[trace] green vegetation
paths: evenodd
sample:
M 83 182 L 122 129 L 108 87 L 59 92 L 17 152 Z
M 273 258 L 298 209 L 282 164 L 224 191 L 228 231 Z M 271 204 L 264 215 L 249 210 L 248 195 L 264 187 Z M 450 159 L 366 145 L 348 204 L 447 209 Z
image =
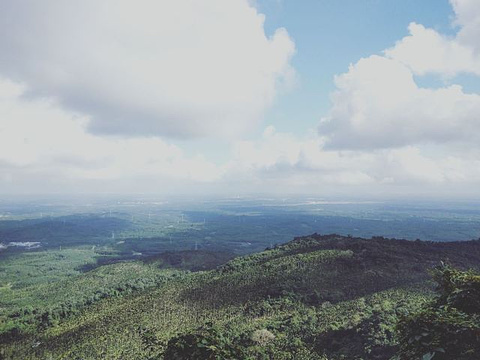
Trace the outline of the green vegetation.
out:
M 174 270 L 160 269 L 161 263 L 124 262 L 100 267 L 83 274 L 79 269 L 83 264 L 89 264 L 94 260 L 95 252 L 90 249 L 80 249 L 76 248 L 57 251 L 47 251 L 17 254 L 6 259 L 2 265 L 1 280 L 3 285 L 0 291 L 0 337 L 9 338 L 36 332 L 40 328 L 45 328 L 56 324 L 64 318 L 77 313 L 80 309 L 104 298 L 118 296 L 158 285 L 173 277 L 182 276 L 182 272 Z
M 457 243 L 437 243 L 376 238 L 367 239 L 335 235 L 323 236 L 314 234 L 255 254 L 236 258 L 212 270 L 195 272 L 167 269 L 172 266 L 187 270 L 196 269 L 203 261 L 210 262 L 210 268 L 228 258 L 204 252 L 169 253 L 139 261 L 104 265 L 50 284 L 49 297 L 39 308 L 64 309 L 66 302 L 94 295 L 93 299 L 60 316 L 45 315 L 46 321 L 32 324 L 29 328 L 12 331 L 5 326 L 1 353 L 4 359 L 288 359 L 296 360 L 389 359 L 403 351 L 405 359 L 419 359 L 436 348 L 426 347 L 418 351 L 399 342 L 414 334 L 406 331 L 397 332 L 398 318 L 405 318 L 399 329 L 409 329 L 409 322 L 423 317 L 409 314 L 422 314 L 427 304 L 458 303 L 471 303 L 472 288 L 452 280 L 463 292 L 443 292 L 439 300 L 434 296 L 434 286 L 428 271 L 444 260 L 456 266 L 478 268 L 480 261 L 480 240 Z M 459 304 L 453 320 L 464 319 L 464 324 L 471 324 L 473 314 Z M 115 294 L 109 292 L 127 284 L 129 290 Z M 30 314 L 24 311 L 17 319 L 28 319 Z M 96 296 L 98 289 L 104 289 L 107 296 Z M 17 324 L 10 312 L 6 317 Z M 476 279 L 472 272 L 467 279 Z M 463 278 L 460 274 L 451 279 Z
M 435 268 L 434 277 L 438 284 L 437 291 L 438 295 L 433 301 L 419 311 L 405 317 L 399 324 L 401 347 L 399 359 L 414 359 L 412 358 L 447 360 L 451 359 L 462 360 L 477 360 L 480 353 L 480 274 L 473 271 L 463 272 L 446 265 Z
M 480 237 L 480 211 L 477 204 L 462 203 L 458 204 L 416 203 L 334 202 L 312 199 L 210 199 L 203 201 L 129 198 L 125 199 L 102 197 L 94 199 L 30 200 L 23 202 L 0 202 L 0 254 L 25 251 L 20 247 L 3 248 L 11 242 L 40 242 L 41 249 L 55 249 L 88 245 L 109 248 L 104 250 L 106 256 L 124 260 L 161 254 L 167 251 L 198 250 L 229 253 L 237 256 L 261 251 L 268 247 L 288 241 L 295 236 L 305 236 L 317 231 L 362 237 L 381 236 L 396 238 L 450 241 L 475 239 Z M 106 259 L 98 258 L 101 265 Z
M 37 284 L 41 284 L 52 283 L 80 273 L 77 269 L 80 267 L 90 263 L 94 263 L 98 255 L 92 247 L 81 247 L 77 248 L 69 248 L 61 250 L 57 250 L 26 252 L 16 253 L 2 257 L 0 265 L 0 286 L 4 286 L 8 283 L 12 289 L 21 289 L 31 287 Z M 5 298 L 5 293 L 2 293 L 2 303 Z M 26 298 L 26 305 L 32 299 Z

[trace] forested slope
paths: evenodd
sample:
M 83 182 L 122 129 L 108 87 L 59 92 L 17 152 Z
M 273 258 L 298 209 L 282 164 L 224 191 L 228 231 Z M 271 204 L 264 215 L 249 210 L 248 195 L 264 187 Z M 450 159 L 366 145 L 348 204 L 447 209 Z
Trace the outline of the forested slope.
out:
M 174 277 L 166 277 L 156 286 L 118 296 L 106 297 L 37 331 L 3 338 L 2 357 L 8 359 L 173 359 L 192 358 L 214 347 L 221 358 L 282 359 L 390 359 L 398 349 L 395 327 L 399 317 L 417 309 L 432 297 L 433 286 L 428 271 L 443 260 L 461 268 L 478 268 L 480 264 L 480 241 L 438 243 L 377 238 L 367 239 L 331 235 L 323 236 L 314 234 L 259 253 L 234 259 L 214 270 L 182 274 Z M 190 355 L 178 353 L 178 349 L 195 349 Z

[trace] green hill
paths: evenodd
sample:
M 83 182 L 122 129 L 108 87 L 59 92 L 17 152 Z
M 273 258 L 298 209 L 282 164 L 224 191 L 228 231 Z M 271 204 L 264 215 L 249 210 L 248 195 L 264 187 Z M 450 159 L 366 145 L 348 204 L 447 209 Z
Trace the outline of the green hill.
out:
M 194 346 L 223 354 L 212 358 L 269 359 L 390 359 L 398 349 L 395 327 L 399 316 L 417 310 L 432 298 L 433 285 L 428 271 L 442 260 L 461 268 L 480 268 L 480 241 L 438 243 L 377 238 L 367 239 L 330 235 L 322 236 L 314 234 L 259 253 L 234 259 L 213 270 L 194 272 L 178 272 L 178 276 L 171 276 L 171 270 L 158 268 L 154 285 L 119 294 L 103 296 L 73 312 L 65 312 L 33 331 L 4 333 L 2 337 L 1 358 L 13 359 L 181 359 L 175 349 Z M 121 271 L 140 271 L 125 265 L 118 267 L 118 278 L 128 278 Z M 114 274 L 117 264 L 113 264 L 109 274 Z M 151 269 L 155 263 L 151 261 L 144 265 Z M 93 271 L 102 272 L 101 266 Z M 195 268 L 200 268 L 196 258 Z M 84 275 L 94 277 L 94 273 Z

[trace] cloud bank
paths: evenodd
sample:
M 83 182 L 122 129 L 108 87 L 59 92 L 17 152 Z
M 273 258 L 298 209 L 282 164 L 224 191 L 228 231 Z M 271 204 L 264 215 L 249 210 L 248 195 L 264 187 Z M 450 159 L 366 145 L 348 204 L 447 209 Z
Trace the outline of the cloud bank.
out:
M 48 98 L 33 100 L 25 98 L 25 88 L 16 83 L 0 79 L 0 180 L 3 192 L 67 192 L 71 191 L 142 192 L 164 192 L 167 184 L 180 182 L 201 183 L 217 180 L 221 175 L 221 170 L 200 155 L 188 156 L 177 146 L 170 144 L 159 138 L 132 138 L 126 139 L 98 136 L 87 132 L 88 118 L 62 109 L 55 100 Z
M 304 137 L 278 131 L 269 125 L 260 138 L 235 138 L 257 124 L 283 84 L 294 75 L 289 61 L 296 48 L 285 29 L 279 29 L 270 38 L 265 34 L 262 15 L 245 1 L 208 0 L 204 2 L 181 0 L 169 3 L 144 0 L 137 2 L 105 0 L 101 2 L 42 1 L 19 0 L 4 4 L 0 14 L 0 47 L 9 50 L 0 52 L 0 181 L 2 192 L 116 192 L 145 193 L 202 192 L 231 194 L 264 192 L 359 196 L 407 194 L 480 194 L 480 94 L 465 91 L 457 82 L 458 75 L 480 77 L 480 7 L 476 0 L 452 0 L 456 36 L 447 36 L 417 23 L 410 24 L 407 35 L 379 54 L 373 54 L 352 64 L 346 72 L 335 77 L 335 91 L 331 94 L 332 106 L 322 119 L 318 129 L 306 130 Z M 230 150 L 226 162 L 214 162 L 199 153 L 190 156 L 167 137 L 198 137 L 208 135 L 232 138 Z M 421 86 L 419 80 L 426 75 L 440 79 L 441 86 Z
M 455 76 L 461 74 L 480 77 L 480 46 L 476 36 L 480 34 L 480 7 L 475 0 L 456 0 L 451 2 L 456 13 L 455 23 L 459 28 L 457 35 L 451 38 L 413 22 L 409 27 L 410 34 L 396 43 L 394 47 L 385 50 L 383 55 L 374 55 L 360 60 L 350 66 L 349 71 L 335 77 L 336 90 L 331 97 L 333 105 L 329 113 L 322 120 L 318 132 L 328 138 L 327 147 L 342 149 L 369 149 L 394 148 L 411 145 L 457 143 L 478 144 L 480 139 L 480 95 L 466 93 L 460 85 L 454 84 L 438 88 L 426 88 L 418 85 L 416 76 L 433 75 L 455 82 Z
M 279 89 L 295 77 L 290 61 L 296 47 L 285 29 L 280 28 L 271 36 L 265 35 L 264 18 L 247 0 L 205 0 L 200 2 L 192 0 L 159 1 L 153 0 L 80 0 L 20 0 L 2 2 L 0 14 L 0 75 L 28 86 L 28 97 L 53 97 L 63 107 L 89 117 L 88 129 L 90 133 L 129 136 L 149 136 L 160 135 L 170 137 L 228 136 L 233 138 L 255 127 L 260 120 L 265 109 L 271 105 Z
M 228 165 L 224 173 L 231 183 L 250 183 L 266 191 L 273 190 L 281 193 L 298 192 L 314 194 L 337 194 L 361 196 L 372 195 L 394 196 L 404 194 L 410 195 L 448 189 L 458 194 L 464 191 L 472 191 L 472 187 L 480 181 L 480 149 L 446 148 L 437 145 L 429 147 L 405 146 L 393 149 L 359 150 L 338 150 L 325 148 L 325 139 L 312 132 L 303 137 L 297 137 L 287 133 L 279 133 L 272 127 L 267 127 L 262 138 L 256 141 L 244 141 L 236 143 L 232 161 Z

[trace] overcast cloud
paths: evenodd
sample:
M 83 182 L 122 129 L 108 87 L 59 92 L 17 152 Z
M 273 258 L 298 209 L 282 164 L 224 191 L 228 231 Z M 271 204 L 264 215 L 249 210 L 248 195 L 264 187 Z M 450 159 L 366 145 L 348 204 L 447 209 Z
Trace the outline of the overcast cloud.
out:
M 182 0 L 168 1 L 146 0 L 81 0 L 16 0 L 0 2 L 0 75 L 25 84 L 31 97 L 54 97 L 60 105 L 89 117 L 88 131 L 98 134 L 111 134 L 127 136 L 160 135 L 172 137 L 223 136 L 235 138 L 254 128 L 261 120 L 263 112 L 273 101 L 280 86 L 293 81 L 294 73 L 289 61 L 296 49 L 286 30 L 280 28 L 269 38 L 263 28 L 264 17 L 245 0 Z

